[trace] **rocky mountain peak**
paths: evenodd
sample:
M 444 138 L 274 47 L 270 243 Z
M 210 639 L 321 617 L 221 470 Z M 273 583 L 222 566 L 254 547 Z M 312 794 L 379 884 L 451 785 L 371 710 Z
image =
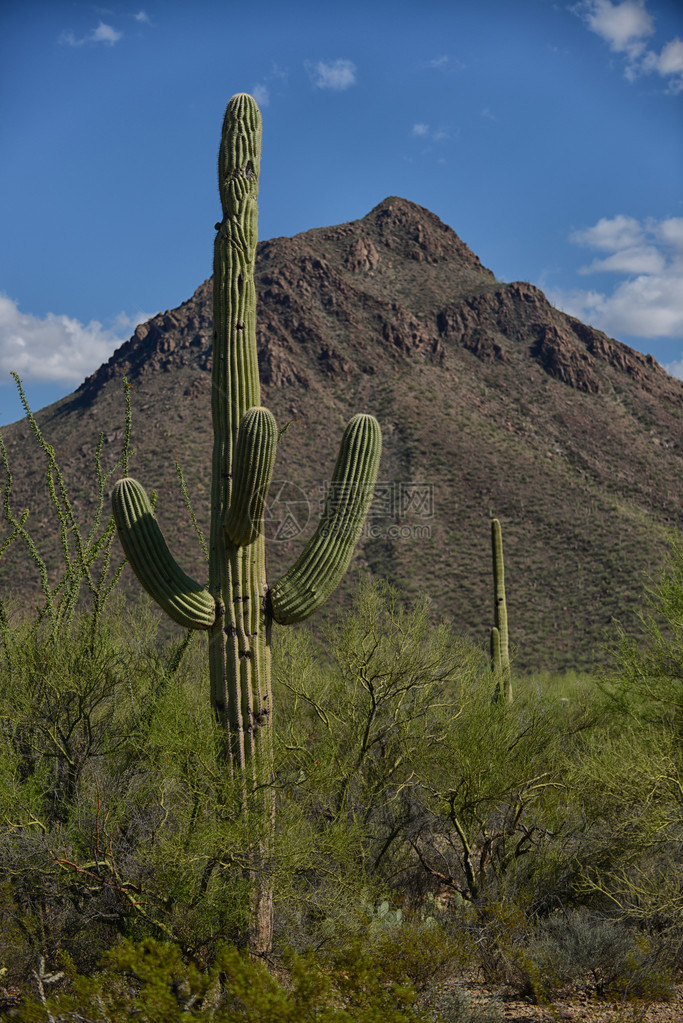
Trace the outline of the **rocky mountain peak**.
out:
M 259 243 L 256 262 L 257 342 L 263 398 L 285 430 L 278 453 L 278 474 L 307 494 L 313 524 L 345 421 L 358 410 L 373 413 L 380 420 L 384 439 L 379 500 L 356 559 L 362 570 L 393 582 L 405 595 L 428 593 L 434 608 L 479 639 L 488 635 L 491 512 L 504 522 L 519 666 L 588 664 L 608 623 L 639 600 L 643 572 L 656 568 L 666 528 L 683 523 L 683 382 L 671 378 L 651 359 L 552 307 L 541 290 L 527 282 L 499 282 L 455 232 L 430 211 L 398 197 L 388 197 L 360 220 Z M 72 395 L 38 415 L 46 437 L 64 455 L 66 476 L 77 481 L 84 511 L 92 488 L 92 461 L 100 429 L 106 450 L 113 452 L 121 437 L 123 375 L 133 383 L 134 475 L 160 492 L 159 513 L 173 552 L 198 579 L 203 571 L 177 490 L 173 454 L 182 464 L 200 522 L 207 523 L 212 440 L 211 417 L 212 285 L 210 278 L 184 303 L 149 319 Z M 13 464 L 22 466 L 27 492 L 16 474 L 16 507 L 35 506 L 40 465 L 24 422 L 2 430 Z M 302 537 L 269 547 L 270 573 L 275 576 L 298 554 Z M 31 571 L 4 560 L 13 579 L 29 578 Z M 36 521 L 49 521 L 48 503 L 35 509 Z M 53 537 L 58 561 L 59 531 Z
M 479 259 L 459 237 L 453 229 L 441 221 L 434 213 L 419 205 L 399 197 L 392 196 L 385 199 L 372 210 L 362 221 L 356 222 L 371 234 L 375 234 L 383 246 L 390 250 L 399 250 L 408 258 L 420 263 L 435 264 L 443 261 L 456 260 L 467 266 L 491 275 L 482 265 Z
M 318 373 L 345 381 L 359 374 L 373 375 L 384 360 L 413 359 L 458 362 L 457 349 L 471 353 L 482 363 L 504 363 L 512 373 L 520 359 L 535 362 L 549 376 L 578 391 L 596 395 L 614 386 L 603 376 L 606 368 L 639 383 L 648 393 L 662 393 L 679 402 L 681 389 L 653 360 L 552 307 L 541 290 L 527 282 L 500 283 L 456 233 L 429 210 L 394 195 L 385 199 L 361 220 L 260 243 L 257 251 L 258 345 L 263 385 L 307 388 Z M 184 364 L 203 374 L 210 369 L 212 316 L 212 279 L 201 284 L 190 299 L 138 326 L 130 339 L 78 389 L 81 400 L 90 401 L 109 380 L 126 375 L 133 381 L 143 374 L 174 371 Z

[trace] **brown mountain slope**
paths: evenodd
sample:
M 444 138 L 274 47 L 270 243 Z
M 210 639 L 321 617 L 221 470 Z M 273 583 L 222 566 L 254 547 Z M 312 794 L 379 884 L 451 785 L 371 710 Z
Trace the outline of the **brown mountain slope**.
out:
M 491 619 L 490 514 L 503 520 L 511 633 L 519 667 L 583 667 L 600 658 L 603 633 L 614 616 L 628 623 L 642 599 L 643 573 L 658 570 L 666 528 L 682 523 L 683 383 L 670 377 L 652 360 L 551 307 L 541 291 L 527 283 L 500 284 L 454 232 L 430 212 L 403 199 L 388 198 L 360 221 L 260 243 L 257 262 L 258 337 L 263 399 L 286 429 L 279 447 L 270 523 L 269 574 L 271 580 L 293 560 L 317 517 L 344 423 L 355 411 L 370 411 L 379 418 L 385 439 L 379 486 L 369 525 L 337 601 L 347 599 L 363 570 L 388 579 L 408 595 L 428 594 L 436 610 L 484 643 Z M 112 464 L 118 454 L 123 408 L 121 379 L 125 373 L 133 384 L 134 475 L 159 493 L 157 512 L 172 550 L 185 568 L 204 580 L 206 571 L 175 480 L 174 454 L 180 459 L 200 522 L 209 530 L 211 282 L 207 281 L 179 308 L 153 317 L 71 396 L 44 410 L 38 417 L 45 434 L 58 451 L 85 520 L 92 506 L 92 464 L 98 432 L 105 431 L 105 455 Z M 14 507 L 29 505 L 58 561 L 57 535 L 48 511 L 40 459 L 25 422 L 3 429 L 15 473 Z M 0 563 L 0 586 L 28 595 L 36 575 L 14 545 Z

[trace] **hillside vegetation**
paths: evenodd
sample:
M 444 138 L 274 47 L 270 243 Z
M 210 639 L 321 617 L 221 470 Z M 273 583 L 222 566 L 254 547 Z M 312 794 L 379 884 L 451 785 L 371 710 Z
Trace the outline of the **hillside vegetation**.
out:
M 683 965 L 683 780 L 682 771 L 683 545 L 672 535 L 666 568 L 651 593 L 637 596 L 642 616 L 639 638 L 612 625 L 610 669 L 591 674 L 514 674 L 514 701 L 497 701 L 488 653 L 435 612 L 432 600 L 407 601 L 388 585 L 367 579 L 321 637 L 304 627 L 278 632 L 275 642 L 276 832 L 268 869 L 274 890 L 276 945 L 267 963 L 244 955 L 251 901 L 250 850 L 268 828 L 260 798 L 243 814 L 241 784 L 228 774 L 205 686 L 207 651 L 197 632 L 164 639 L 151 607 L 124 598 L 111 522 L 103 511 L 109 477 L 99 461 L 88 533 L 80 529 L 55 452 L 33 426 L 52 483 L 53 509 L 63 541 L 61 568 L 54 574 L 42 559 L 39 531 L 12 509 L 8 455 L 5 481 L 7 538 L 0 556 L 23 544 L 30 552 L 40 584 L 40 601 L 28 615 L 6 586 L 0 595 L 0 1003 L 6 1018 L 29 1021 L 212 1019 L 218 1021 L 494 1021 L 503 1011 L 468 1004 L 462 980 L 472 973 L 548 1005 L 577 989 L 593 1000 L 645 1003 L 670 997 Z M 520 650 L 523 643 L 511 608 L 509 628 Z

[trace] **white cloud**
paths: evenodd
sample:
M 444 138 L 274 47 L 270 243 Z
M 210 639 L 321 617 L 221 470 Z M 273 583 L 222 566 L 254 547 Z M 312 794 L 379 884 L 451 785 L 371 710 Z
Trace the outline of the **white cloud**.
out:
M 645 6 L 644 0 L 624 0 L 620 3 L 613 4 L 608 0 L 586 0 L 575 8 L 576 12 L 582 15 L 589 28 L 609 43 L 611 49 L 616 52 L 625 52 L 631 56 L 637 55 L 644 47 L 646 38 L 654 33 L 654 21 Z
M 150 19 L 148 14 L 144 10 L 140 10 L 140 11 L 134 14 L 133 16 L 136 21 L 140 23 L 150 23 Z
M 429 69 L 433 69 L 451 72 L 463 71 L 467 66 L 461 61 L 448 55 L 440 55 L 440 56 L 427 60 L 420 66 Z
M 123 33 L 116 30 L 113 27 L 100 22 L 96 29 L 92 32 L 91 37 L 92 42 L 104 42 L 113 45 L 122 38 Z
M 656 69 L 662 75 L 683 73 L 683 40 L 676 37 L 664 46 L 657 60 Z
M 666 263 L 665 256 L 654 246 L 648 245 L 627 247 L 602 260 L 595 260 L 587 266 L 580 268 L 579 273 L 586 275 L 597 272 L 614 272 L 630 274 L 655 274 L 660 273 L 665 269 Z
M 683 337 L 683 272 L 679 271 L 677 275 L 642 275 L 632 280 L 623 282 L 610 294 L 593 291 L 576 291 L 556 296 L 551 294 L 551 301 L 565 311 L 617 338 L 628 336 L 648 338 Z
M 60 44 L 76 47 L 92 43 L 105 43 L 112 46 L 123 37 L 123 33 L 100 21 L 97 27 L 85 36 L 81 37 L 76 37 L 72 30 L 67 30 L 62 32 L 58 40 Z
M 677 378 L 683 380 L 683 353 L 680 359 L 664 364 L 663 368 L 672 376 Z
M 639 244 L 644 239 L 644 233 L 640 223 L 636 218 L 619 215 L 612 218 L 602 218 L 592 227 L 572 232 L 569 239 L 575 243 L 606 251 L 615 251 Z
M 683 218 L 671 218 L 659 221 L 649 218 L 642 221 L 621 215 L 611 218 L 603 218 L 593 227 L 574 232 L 569 238 L 574 242 L 609 254 L 580 269 L 580 273 L 610 272 L 625 276 L 610 292 L 580 289 L 563 293 L 549 291 L 549 298 L 559 307 L 616 337 L 629 336 L 648 338 L 683 338 Z
M 647 47 L 647 41 L 655 32 L 654 19 L 647 9 L 645 0 L 624 0 L 620 3 L 612 3 L 608 0 L 583 0 L 570 9 L 583 19 L 589 29 L 603 38 L 609 45 L 611 50 L 624 55 L 626 59 L 625 76 L 632 82 L 643 74 L 656 73 L 667 80 L 669 93 L 677 93 L 683 90 L 683 40 L 676 37 L 665 44 L 659 53 Z
M 4 375 L 14 371 L 27 380 L 48 380 L 79 383 L 108 359 L 116 348 L 131 335 L 136 325 L 150 318 L 146 313 L 131 318 L 122 312 L 110 327 L 106 328 L 99 322 L 94 320 L 86 325 L 71 317 L 49 313 L 44 319 L 20 311 L 17 304 L 0 292 L 0 370 Z
M 253 86 L 251 94 L 261 108 L 269 105 L 270 100 L 270 96 L 268 88 L 265 84 L 257 84 Z
M 313 64 L 306 64 L 308 72 L 315 87 L 332 89 L 338 91 L 343 91 L 356 83 L 356 66 L 351 60 L 339 59 L 331 62 L 319 61 Z
M 432 129 L 430 125 L 425 123 L 415 123 L 412 128 L 413 135 L 424 140 L 438 143 L 446 141 L 451 138 L 451 132 L 449 128 L 442 126 L 438 128 Z
M 645 74 L 654 72 L 668 79 L 669 85 L 668 91 L 674 94 L 683 91 L 683 41 L 676 36 L 664 46 L 659 54 L 649 51 L 645 55 L 642 62 L 642 70 Z
M 653 233 L 664 242 L 672 246 L 683 254 L 683 218 L 671 218 L 655 223 L 652 227 Z
M 261 76 L 261 80 L 252 86 L 251 93 L 260 107 L 264 108 L 269 106 L 271 97 L 271 89 L 274 88 L 277 94 L 281 94 L 282 88 L 286 85 L 288 78 L 288 70 L 277 65 L 273 64 L 270 72 Z

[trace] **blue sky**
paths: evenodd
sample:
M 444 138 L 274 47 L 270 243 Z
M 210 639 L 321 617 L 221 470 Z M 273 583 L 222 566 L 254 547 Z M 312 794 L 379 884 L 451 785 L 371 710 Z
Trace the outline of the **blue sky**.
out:
M 219 215 L 215 166 L 223 110 L 232 93 L 250 91 L 261 102 L 264 124 L 259 237 L 267 238 L 360 218 L 389 194 L 402 196 L 431 209 L 455 230 L 501 280 L 527 280 L 543 288 L 555 304 L 646 353 L 683 378 L 683 7 L 677 0 L 366 0 L 359 2 L 152 0 L 103 6 L 64 0 L 25 0 L 2 6 L 0 77 L 0 425 L 22 415 L 9 371 L 19 371 L 35 409 L 68 394 L 130 335 L 137 322 L 186 300 L 211 271 L 213 226 Z

